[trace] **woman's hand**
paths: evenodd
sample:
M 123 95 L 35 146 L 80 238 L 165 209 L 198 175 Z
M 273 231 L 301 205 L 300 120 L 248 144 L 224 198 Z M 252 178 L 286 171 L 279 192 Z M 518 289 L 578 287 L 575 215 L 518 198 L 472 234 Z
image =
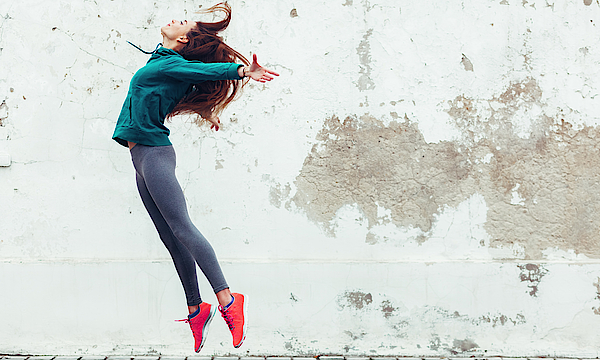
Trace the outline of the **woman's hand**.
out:
M 250 67 L 243 67 L 242 69 L 243 75 L 251 78 L 256 81 L 264 83 L 267 81 L 271 81 L 275 76 L 279 76 L 279 74 L 273 71 L 267 69 L 261 66 L 257 62 L 257 56 L 255 53 L 253 56 L 253 61 Z M 245 68 L 245 73 L 243 72 Z

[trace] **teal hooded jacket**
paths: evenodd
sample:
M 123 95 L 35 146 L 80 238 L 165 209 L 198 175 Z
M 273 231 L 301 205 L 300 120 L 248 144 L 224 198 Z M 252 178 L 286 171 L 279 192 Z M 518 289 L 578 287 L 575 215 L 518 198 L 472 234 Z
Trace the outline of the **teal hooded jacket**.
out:
M 131 79 L 129 90 L 117 122 L 113 137 L 115 141 L 124 146 L 128 146 L 127 141 L 150 146 L 166 146 L 172 144 L 168 138 L 170 131 L 164 124 L 166 116 L 171 112 L 181 99 L 191 92 L 194 84 L 204 81 L 219 80 L 239 80 L 238 68 L 243 65 L 232 63 L 206 63 L 186 60 L 178 53 L 171 49 L 160 47 L 152 55 L 144 67 L 140 68 Z

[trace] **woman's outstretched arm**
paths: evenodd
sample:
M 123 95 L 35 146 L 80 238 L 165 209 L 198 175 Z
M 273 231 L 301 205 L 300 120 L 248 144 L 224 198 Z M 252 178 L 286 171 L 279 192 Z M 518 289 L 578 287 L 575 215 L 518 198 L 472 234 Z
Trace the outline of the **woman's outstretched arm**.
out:
M 264 83 L 264 82 L 272 80 L 275 76 L 279 76 L 279 74 L 275 72 L 265 68 L 259 65 L 257 61 L 257 56 L 258 55 L 254 54 L 252 63 L 249 67 L 245 66 L 240 66 L 238 69 L 238 73 L 240 77 L 249 77 L 256 81 Z

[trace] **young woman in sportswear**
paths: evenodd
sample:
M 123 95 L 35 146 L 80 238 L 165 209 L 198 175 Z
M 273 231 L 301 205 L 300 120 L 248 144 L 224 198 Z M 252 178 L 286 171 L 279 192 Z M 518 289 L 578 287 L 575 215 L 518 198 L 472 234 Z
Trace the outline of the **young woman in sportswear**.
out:
M 172 258 L 185 292 L 189 314 L 185 321 L 189 323 L 195 340 L 195 351 L 199 352 L 204 344 L 208 327 L 216 311 L 215 307 L 201 300 L 196 274 L 197 263 L 213 288 L 219 303 L 218 307 L 232 334 L 234 347 L 240 347 L 246 336 L 245 305 L 245 295 L 230 292 L 212 246 L 196 228 L 189 217 L 183 192 L 175 176 L 176 156 L 168 137 L 169 131 L 164 124 L 165 119 L 178 114 L 189 114 L 196 115 L 211 123 L 211 127 L 218 131 L 220 123 L 218 115 L 234 98 L 243 85 L 241 80 L 247 77 L 259 82 L 271 81 L 278 74 L 259 65 L 255 54 L 252 64 L 243 56 L 224 43 L 218 33 L 227 27 L 231 19 L 231 8 L 226 2 L 214 6 L 206 11 L 213 13 L 221 11 L 226 15 L 223 20 L 216 22 L 203 22 L 173 21 L 160 29 L 163 39 L 145 66 L 138 70 L 133 77 L 112 138 L 125 147 L 129 147 L 136 174 L 137 186 L 143 203 Z

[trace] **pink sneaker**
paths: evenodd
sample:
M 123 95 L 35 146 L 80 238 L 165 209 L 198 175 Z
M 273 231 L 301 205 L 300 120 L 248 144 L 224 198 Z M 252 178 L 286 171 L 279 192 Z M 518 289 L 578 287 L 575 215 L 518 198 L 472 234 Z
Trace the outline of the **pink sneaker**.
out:
M 245 318 L 246 306 L 246 300 L 243 294 L 236 293 L 232 293 L 234 300 L 228 307 L 224 308 L 219 305 L 219 309 L 231 332 L 233 337 L 233 345 L 236 349 L 240 347 L 245 339 L 247 328 L 247 322 Z
M 182 320 L 178 320 L 185 322 L 189 324 L 192 331 L 195 342 L 195 350 L 198 354 L 203 346 L 207 336 L 208 332 L 208 328 L 216 312 L 216 308 L 212 308 L 210 304 L 204 302 L 200 304 L 200 305 L 197 313 L 188 315 L 188 319 Z

